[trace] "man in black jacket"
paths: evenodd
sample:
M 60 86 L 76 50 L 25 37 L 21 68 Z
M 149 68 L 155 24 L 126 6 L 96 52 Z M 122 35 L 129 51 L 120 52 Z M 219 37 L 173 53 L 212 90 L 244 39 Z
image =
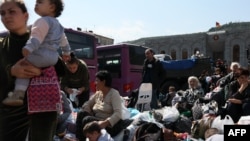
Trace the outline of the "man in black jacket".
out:
M 142 79 L 142 83 L 152 83 L 153 92 L 152 95 L 152 99 L 150 105 L 152 109 L 157 109 L 158 107 L 157 91 L 159 88 L 163 78 L 164 78 L 165 74 L 165 72 L 162 65 L 160 61 L 154 57 L 154 51 L 150 48 L 145 51 L 145 56 L 146 58 L 143 65 Z

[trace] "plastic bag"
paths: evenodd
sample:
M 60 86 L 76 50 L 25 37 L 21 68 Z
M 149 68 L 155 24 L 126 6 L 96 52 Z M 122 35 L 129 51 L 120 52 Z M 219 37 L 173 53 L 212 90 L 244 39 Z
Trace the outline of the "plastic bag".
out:
M 122 106 L 122 114 L 121 119 L 123 120 L 131 118 L 130 117 L 130 111 L 129 110 L 125 105 L 124 99 L 122 99 L 121 108 Z
M 75 88 L 71 89 L 73 90 L 73 93 L 69 94 L 70 100 L 73 102 L 75 102 L 77 98 L 78 97 L 76 97 L 79 92 L 79 90 Z
M 131 118 L 135 116 L 140 113 L 136 108 L 128 108 L 128 109 L 130 112 L 130 116 Z
M 250 125 L 250 116 L 241 116 L 241 117 L 238 122 L 238 124 L 243 125 Z
M 137 120 L 138 121 L 153 122 L 155 122 L 155 120 L 152 114 L 148 111 L 145 111 L 147 112 L 140 113 L 133 117 L 133 119 Z
M 203 111 L 202 108 L 204 105 L 204 103 L 201 103 L 199 99 L 197 99 L 194 103 L 194 104 L 191 110 L 192 110 L 192 115 L 194 120 L 196 120 L 201 119 L 203 115 Z
M 166 106 L 163 108 L 163 121 L 168 122 L 166 123 L 170 122 L 174 122 L 179 118 L 180 114 L 177 108 L 174 106 L 170 107 Z
M 121 119 L 123 120 L 131 118 L 130 117 L 130 111 L 124 106 L 122 106 L 122 115 Z
M 212 124 L 211 127 L 212 128 L 217 128 L 222 135 L 224 132 L 224 125 L 234 125 L 234 122 L 231 117 L 232 116 L 226 115 L 224 119 L 223 118 L 222 120 L 220 115 L 218 116 L 214 119 Z

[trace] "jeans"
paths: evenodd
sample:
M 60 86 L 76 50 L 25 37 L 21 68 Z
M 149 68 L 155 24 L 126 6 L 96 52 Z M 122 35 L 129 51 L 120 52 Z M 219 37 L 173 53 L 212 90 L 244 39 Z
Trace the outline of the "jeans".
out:
M 152 93 L 152 97 L 150 105 L 151 109 L 158 109 L 159 108 L 158 104 L 158 100 L 157 96 L 158 98 L 157 94 L 157 90 L 155 89 L 153 89 Z

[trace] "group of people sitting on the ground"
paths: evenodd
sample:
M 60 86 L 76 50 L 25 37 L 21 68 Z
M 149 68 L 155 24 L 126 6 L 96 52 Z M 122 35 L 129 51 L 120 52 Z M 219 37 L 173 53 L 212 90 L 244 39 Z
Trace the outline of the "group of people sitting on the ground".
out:
M 177 102 L 183 106 L 184 103 L 186 109 L 191 111 L 192 108 L 197 100 L 201 102 L 208 102 L 213 99 L 218 103 L 219 109 L 227 104 L 227 108 L 224 112 L 231 110 L 231 103 L 235 103 L 235 100 L 232 100 L 232 97 L 236 95 L 239 90 L 244 91 L 239 88 L 247 88 L 248 76 L 248 70 L 240 66 L 239 62 L 232 62 L 230 67 L 231 71 L 226 75 L 220 71 L 220 68 L 216 67 L 213 74 L 210 76 L 208 71 L 204 71 L 200 77 L 192 76 L 188 77 L 188 84 L 189 88 L 183 91 L 184 90 L 177 91 L 174 86 L 169 86 L 169 91 L 166 95 L 160 94 L 160 101 L 162 106 L 173 106 Z M 246 100 L 249 98 L 246 94 L 245 98 L 241 97 L 241 100 Z M 234 118 L 236 123 L 239 118 Z M 240 102 L 236 100 L 236 103 L 241 104 Z M 235 114 L 230 116 L 236 117 Z M 246 78 L 243 80 L 241 79 Z
M 219 115 L 223 116 L 227 114 L 231 116 L 235 123 L 237 123 L 240 117 L 244 115 L 250 115 L 248 108 L 249 106 L 248 101 L 250 97 L 247 92 L 249 88 L 248 83 L 249 71 L 246 69 L 241 67 L 239 63 L 233 61 L 230 67 L 231 72 L 226 75 L 222 75 L 219 69 L 215 67 L 215 73 L 212 75 L 205 75 L 201 77 L 191 76 L 188 79 L 189 88 L 184 91 L 177 91 L 174 86 L 169 86 L 169 93 L 162 97 L 161 102 L 162 107 L 167 106 L 175 106 L 182 115 L 189 118 L 191 120 L 197 120 L 201 119 L 206 115 L 211 115 L 215 116 Z M 77 139 L 81 141 L 85 141 L 87 137 L 91 141 L 96 141 L 97 139 L 106 138 L 106 140 L 113 140 L 114 137 L 124 130 L 131 125 L 134 119 L 122 120 L 121 117 L 122 108 L 120 102 L 122 104 L 119 92 L 111 87 L 112 78 L 108 71 L 99 71 L 96 75 L 96 93 L 85 103 L 82 106 L 77 114 L 75 125 L 77 127 L 71 131 L 75 134 Z M 198 101 L 206 104 L 213 100 L 216 101 L 218 105 L 213 107 L 214 109 L 199 111 L 194 108 Z M 210 90 L 206 90 L 204 89 L 210 86 Z M 207 85 L 202 85 L 204 81 Z M 64 86 L 63 90 L 67 90 Z
M 176 106 L 181 114 L 188 117 L 192 120 L 199 120 L 209 116 L 215 117 L 220 116 L 223 118 L 227 115 L 231 117 L 234 123 L 238 123 L 241 117 L 250 115 L 250 91 L 249 71 L 247 68 L 241 67 L 238 62 L 232 62 L 230 68 L 231 71 L 228 74 L 224 75 L 221 73 L 219 68 L 215 68 L 215 74 L 210 75 L 206 71 L 201 77 L 191 76 L 188 79 L 189 89 L 182 91 L 176 91 L 173 86 L 169 86 L 169 92 L 165 96 L 160 94 L 161 106 Z M 204 105 L 207 105 L 207 108 L 204 108 Z

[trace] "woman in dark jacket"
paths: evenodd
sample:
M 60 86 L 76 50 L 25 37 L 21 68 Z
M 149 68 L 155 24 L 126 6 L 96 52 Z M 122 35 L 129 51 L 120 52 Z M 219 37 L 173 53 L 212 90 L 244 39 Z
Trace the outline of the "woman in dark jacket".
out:
M 87 66 L 87 64 L 83 61 L 79 59 L 72 55 L 71 60 L 70 60 L 66 62 L 66 68 L 65 75 L 64 75 L 61 80 L 61 89 L 66 93 L 68 98 L 73 94 L 73 90 L 75 89 L 77 90 L 77 94 L 75 100 L 72 100 L 73 106 L 75 108 L 81 108 L 84 103 L 89 100 L 90 85 L 89 81 L 90 75 L 89 77 L 89 72 Z
M 243 116 L 250 115 L 250 93 L 249 76 L 249 71 L 246 69 L 242 69 L 237 79 L 238 82 L 240 86 L 237 92 L 234 93 L 228 100 L 227 112 L 232 118 L 235 123 L 237 123 L 241 116 Z
M 30 33 L 27 24 L 28 19 L 29 15 L 28 14 L 27 9 L 23 1 L 19 0 L 10 0 L 6 1 L 2 1 L 0 6 L 1 20 L 2 22 L 9 32 L 0 41 L 0 83 L 1 81 L 0 90 L 0 100 L 1 101 L 7 97 L 9 91 L 13 91 L 15 84 L 15 78 L 31 78 L 35 76 L 39 76 L 41 74 L 41 70 L 31 65 L 26 63 L 24 66 L 23 62 L 22 49 L 25 45 L 30 36 Z M 28 135 L 28 129 L 29 131 L 30 141 L 52 141 L 55 132 L 57 116 L 57 112 L 47 112 L 28 115 L 27 104 L 27 97 L 25 93 L 24 105 L 17 107 L 3 105 L 2 102 L 0 102 L 0 137 L 0 141 L 24 141 Z

